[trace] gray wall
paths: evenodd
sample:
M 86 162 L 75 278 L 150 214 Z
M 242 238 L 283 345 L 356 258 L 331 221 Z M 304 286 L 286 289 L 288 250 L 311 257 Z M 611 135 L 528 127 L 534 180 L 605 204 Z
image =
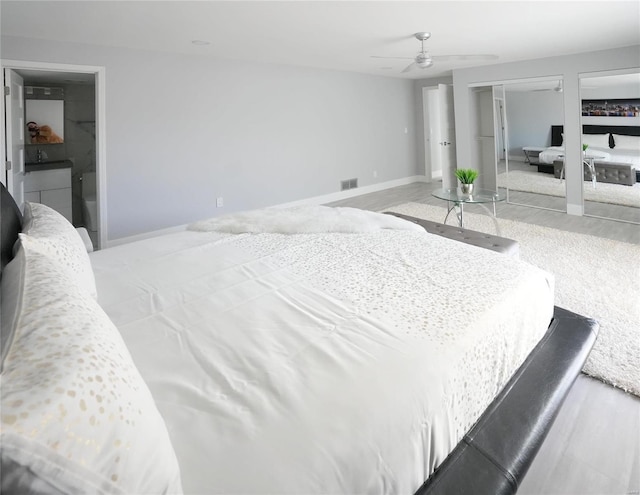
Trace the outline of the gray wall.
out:
M 329 71 L 211 59 L 205 57 L 130 50 L 2 36 L 2 59 L 106 66 L 107 241 L 177 225 L 220 214 L 289 202 L 339 191 L 340 180 L 357 177 L 361 186 L 414 176 L 418 173 L 415 132 L 416 110 L 413 81 Z M 215 197 L 224 197 L 225 208 L 215 209 Z
M 551 125 L 563 125 L 563 93 L 551 91 L 532 92 L 514 91 L 506 91 L 506 102 L 509 148 L 509 157 L 524 159 L 522 147 L 527 146 L 536 146 L 545 147 L 551 145 Z

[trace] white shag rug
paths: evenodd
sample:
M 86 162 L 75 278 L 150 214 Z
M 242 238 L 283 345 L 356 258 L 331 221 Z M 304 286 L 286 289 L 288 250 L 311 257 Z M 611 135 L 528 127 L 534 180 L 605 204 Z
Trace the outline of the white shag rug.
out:
M 579 314 L 593 318 L 599 322 L 600 328 L 597 340 L 584 367 L 583 372 L 640 397 L 640 259 L 640 245 L 619 242 L 594 236 L 573 233 L 535 225 L 498 218 L 502 236 L 519 241 L 520 247 L 520 258 L 555 275 L 556 305 Z M 444 220 L 446 212 L 444 208 L 417 203 L 408 203 L 384 210 L 440 222 Z M 465 227 L 470 229 L 495 235 L 495 225 L 492 218 L 486 215 L 465 212 Z M 453 224 L 457 219 L 450 217 L 448 224 Z
M 509 190 L 543 194 L 553 196 L 562 197 L 566 196 L 565 181 L 557 178 L 550 174 L 515 170 L 508 173 L 502 173 L 497 176 L 497 187 L 506 188 L 508 184 Z M 597 182 L 595 190 L 590 182 L 584 181 L 584 199 L 590 201 L 636 207 L 640 207 L 640 183 L 636 182 L 633 186 L 600 182 Z

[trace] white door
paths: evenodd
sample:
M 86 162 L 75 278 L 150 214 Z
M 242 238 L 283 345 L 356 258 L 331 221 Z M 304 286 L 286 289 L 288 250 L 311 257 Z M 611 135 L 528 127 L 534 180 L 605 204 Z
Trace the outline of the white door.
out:
M 455 131 L 455 123 L 453 99 L 453 87 L 449 85 L 439 84 L 438 89 L 440 110 L 439 115 L 442 140 L 439 142 L 441 150 L 441 167 L 444 187 L 452 187 L 451 183 L 456 164 Z M 454 186 L 456 181 L 453 181 Z
M 439 115 L 440 111 L 438 90 L 435 86 L 430 88 L 423 88 L 423 107 L 425 139 L 424 143 L 425 147 L 425 175 L 433 179 L 438 179 L 442 177 L 441 150 L 440 143 L 442 140 Z
M 438 88 L 423 88 L 423 95 L 425 139 L 425 158 L 431 162 L 431 179 L 444 178 L 455 168 L 456 159 L 455 146 L 455 131 L 453 97 L 453 87 L 439 83 Z
M 4 69 L 4 73 L 5 91 L 5 113 L 6 155 L 5 159 L 6 169 L 6 185 L 8 190 L 13 196 L 21 211 L 24 203 L 24 159 L 25 137 L 23 78 L 11 69 Z

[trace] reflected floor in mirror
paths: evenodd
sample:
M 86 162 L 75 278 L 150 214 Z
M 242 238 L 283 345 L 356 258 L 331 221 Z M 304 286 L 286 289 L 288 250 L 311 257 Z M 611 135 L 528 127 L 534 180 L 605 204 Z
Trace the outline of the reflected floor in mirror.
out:
M 503 187 L 509 186 L 509 201 L 513 203 L 553 209 L 561 211 L 566 211 L 565 196 L 565 182 L 549 174 L 539 173 L 536 166 L 530 165 L 515 161 L 510 161 L 507 175 L 503 161 L 498 168 L 498 186 Z M 640 222 L 640 183 L 630 186 L 618 184 L 596 182 L 595 187 L 591 181 L 584 181 L 585 215 L 608 218 L 630 222 Z

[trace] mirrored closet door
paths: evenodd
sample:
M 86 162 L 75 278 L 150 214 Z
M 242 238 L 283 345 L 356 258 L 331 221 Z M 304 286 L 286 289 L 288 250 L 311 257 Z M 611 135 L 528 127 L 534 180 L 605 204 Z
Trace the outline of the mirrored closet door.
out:
M 584 215 L 606 218 L 635 223 L 640 223 L 640 154 L 640 70 L 626 73 L 615 73 L 591 74 L 580 79 L 581 117 L 584 177 L 583 186 Z
M 509 203 L 561 211 L 566 211 L 566 188 L 563 172 L 563 163 L 564 155 L 562 146 L 563 108 L 563 86 L 561 80 L 544 80 L 532 79 L 505 84 L 494 88 L 494 109 L 496 122 L 500 122 L 504 132 L 502 137 L 496 127 L 496 149 L 500 149 L 499 138 L 503 139 L 505 152 L 502 156 L 496 153 L 497 187 L 506 189 Z

